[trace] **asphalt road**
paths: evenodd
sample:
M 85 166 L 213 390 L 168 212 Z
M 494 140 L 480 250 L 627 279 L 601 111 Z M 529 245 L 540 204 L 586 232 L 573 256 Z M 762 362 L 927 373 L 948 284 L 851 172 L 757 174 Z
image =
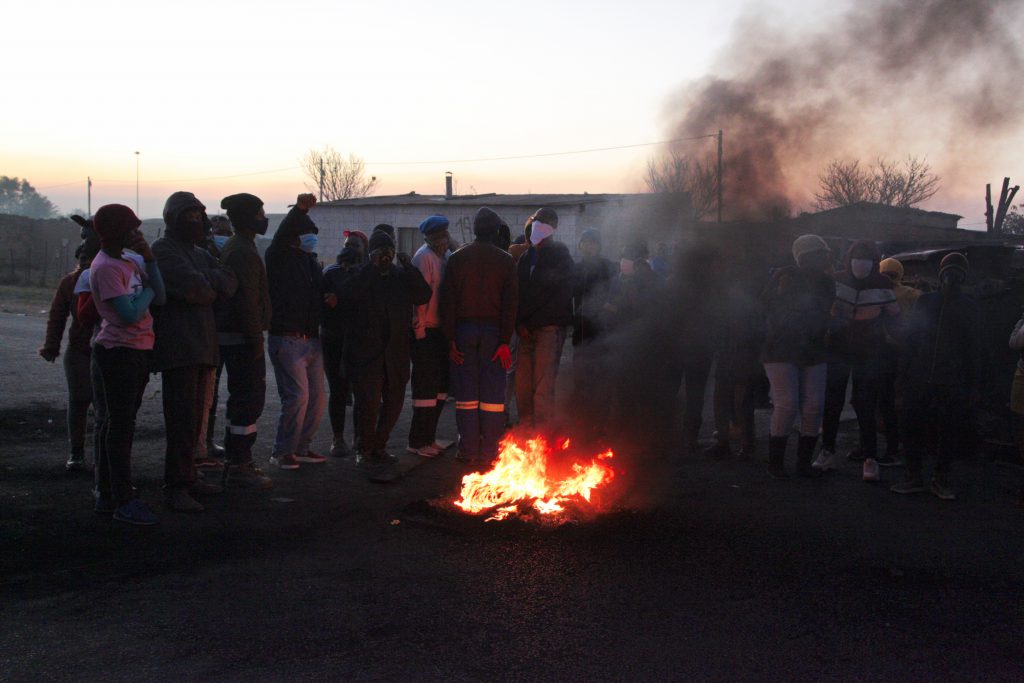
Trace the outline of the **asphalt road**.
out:
M 137 485 L 162 518 L 157 528 L 124 527 L 92 513 L 89 477 L 63 473 L 62 372 L 34 356 L 45 320 L 0 314 L 0 679 L 7 681 L 68 680 L 759 680 L 1024 680 L 1024 512 L 1013 505 L 1021 473 L 978 458 L 956 464 L 953 473 L 960 497 L 950 504 L 927 495 L 902 497 L 860 481 L 856 464 L 819 481 L 772 482 L 759 464 L 676 457 L 659 477 L 657 492 L 626 462 L 621 480 L 633 489 L 619 508 L 598 518 L 552 528 L 521 523 L 486 524 L 428 506 L 422 501 L 452 499 L 462 473 L 450 457 L 428 462 L 405 460 L 406 477 L 387 487 L 369 482 L 349 460 L 272 474 L 277 485 L 271 493 L 234 491 L 206 499 L 208 511 L 192 516 L 165 512 L 159 504 L 163 446 L 157 379 L 149 385 L 134 457 Z M 278 404 L 272 386 L 259 441 L 265 459 Z M 391 445 L 403 446 L 408 409 Z M 450 414 L 441 431 L 454 437 Z

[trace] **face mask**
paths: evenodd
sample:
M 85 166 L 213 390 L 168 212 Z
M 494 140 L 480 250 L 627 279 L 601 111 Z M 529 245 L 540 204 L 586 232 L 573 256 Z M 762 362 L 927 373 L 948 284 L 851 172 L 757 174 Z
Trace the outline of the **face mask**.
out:
M 300 248 L 307 253 L 313 253 L 318 245 L 318 235 L 314 233 L 308 233 L 300 236 Z
M 531 227 L 530 241 L 532 245 L 537 245 L 547 238 L 554 234 L 555 230 L 553 226 L 543 223 L 539 221 L 535 221 Z
M 223 249 L 229 239 L 229 236 L 219 235 L 213 235 L 212 240 L 215 246 L 219 249 Z
M 631 259 L 622 258 L 620 261 L 620 268 L 621 274 L 625 276 L 630 276 L 634 274 L 635 268 L 635 261 Z
M 950 288 L 959 286 L 963 284 L 965 280 L 965 276 L 959 269 L 951 269 L 943 273 L 940 279 L 941 282 L 944 287 L 950 287 Z
M 864 279 L 871 273 L 873 266 L 873 261 L 868 259 L 852 259 L 850 263 L 851 272 L 856 279 Z

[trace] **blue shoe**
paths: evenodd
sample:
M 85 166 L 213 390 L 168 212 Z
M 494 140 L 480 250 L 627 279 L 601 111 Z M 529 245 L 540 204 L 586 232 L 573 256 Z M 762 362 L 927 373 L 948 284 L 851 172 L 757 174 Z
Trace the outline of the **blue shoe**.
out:
M 111 514 L 115 512 L 118 507 L 115 501 L 110 497 L 102 494 L 98 494 L 95 499 L 94 509 L 97 514 Z
M 135 525 L 145 526 L 158 524 L 159 518 L 151 511 L 137 498 L 133 498 L 127 503 L 117 508 L 113 514 L 113 519 Z

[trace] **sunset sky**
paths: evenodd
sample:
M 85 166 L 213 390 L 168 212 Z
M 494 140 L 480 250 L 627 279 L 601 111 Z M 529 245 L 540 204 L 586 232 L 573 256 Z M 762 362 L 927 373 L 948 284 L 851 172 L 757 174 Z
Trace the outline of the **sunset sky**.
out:
M 307 182 L 297 164 L 304 152 L 328 144 L 366 159 L 369 172 L 379 178 L 377 194 L 442 193 L 444 171 L 454 172 L 458 192 L 640 192 L 645 163 L 655 146 L 511 161 L 470 162 L 466 160 L 637 145 L 671 138 L 671 95 L 682 85 L 711 72 L 738 18 L 750 11 L 750 3 L 734 0 L 705 3 L 657 2 L 408 2 L 181 2 L 164 4 L 100 0 L 88 3 L 36 1 L 5 8 L 6 37 L 0 49 L 8 68 L 5 104 L 0 110 L 0 174 L 27 178 L 64 211 L 86 207 L 85 177 L 93 177 L 93 209 L 107 202 L 135 203 L 136 149 L 139 154 L 142 217 L 158 216 L 166 195 L 178 189 L 192 190 L 213 210 L 224 195 L 247 190 L 263 197 L 270 212 L 282 211 Z M 760 2 L 760 13 L 788 27 L 810 26 L 837 11 L 828 2 Z M 927 207 L 962 212 L 971 205 L 952 190 Z M 1014 169 L 1000 167 L 989 174 L 993 183 Z

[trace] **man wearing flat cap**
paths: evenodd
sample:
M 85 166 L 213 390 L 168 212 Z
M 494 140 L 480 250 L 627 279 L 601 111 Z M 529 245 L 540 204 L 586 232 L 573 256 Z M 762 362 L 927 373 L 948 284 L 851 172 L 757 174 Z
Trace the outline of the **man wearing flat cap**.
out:
M 448 350 L 439 315 L 439 297 L 441 284 L 449 252 L 449 220 L 443 215 L 431 215 L 420 223 L 419 228 L 425 242 L 412 257 L 412 262 L 431 289 L 431 299 L 426 303 L 415 308 L 413 322 L 413 339 L 411 348 L 413 415 L 409 436 L 408 452 L 425 457 L 435 457 L 444 449 L 436 441 L 437 424 L 448 394 Z

